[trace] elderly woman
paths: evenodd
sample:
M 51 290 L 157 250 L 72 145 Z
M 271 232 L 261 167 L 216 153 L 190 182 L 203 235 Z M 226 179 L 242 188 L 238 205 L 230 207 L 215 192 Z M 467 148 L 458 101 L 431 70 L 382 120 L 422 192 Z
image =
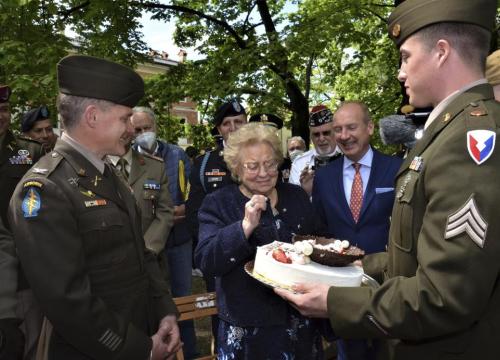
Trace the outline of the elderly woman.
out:
M 199 242 L 195 252 L 195 262 L 205 275 L 216 277 L 216 288 L 220 322 L 218 332 L 218 359 L 323 359 L 323 351 L 316 321 L 302 316 L 272 291 L 245 273 L 244 265 L 255 257 L 257 247 L 274 241 L 291 242 L 292 234 L 306 234 L 315 232 L 315 221 L 309 198 L 299 186 L 278 182 L 278 168 L 283 158 L 279 139 L 274 130 L 259 124 L 250 123 L 230 135 L 224 151 L 224 158 L 237 184 L 229 185 L 217 191 L 207 195 L 199 211 Z

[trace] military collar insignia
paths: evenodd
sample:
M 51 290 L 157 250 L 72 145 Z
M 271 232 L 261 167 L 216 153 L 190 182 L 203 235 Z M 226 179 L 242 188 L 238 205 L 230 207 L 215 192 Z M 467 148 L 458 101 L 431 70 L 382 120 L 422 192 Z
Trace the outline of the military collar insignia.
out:
M 85 176 L 86 172 L 83 168 L 80 168 L 77 173 L 79 176 Z
M 483 163 L 492 155 L 495 145 L 496 138 L 496 134 L 494 131 L 486 130 L 473 130 L 467 132 L 467 149 L 471 158 L 475 161 L 477 165 L 481 165 Z
M 222 150 L 220 151 L 219 152 L 219 156 L 221 156 L 221 158 L 224 154 L 223 150 Z
M 443 122 L 445 122 L 445 123 L 449 121 L 451 118 L 451 114 L 449 113 L 445 113 L 447 114 L 444 114 L 443 118 Z
M 101 182 L 102 178 L 97 175 L 96 175 L 93 180 L 93 183 L 94 187 L 97 187 L 100 180 Z
M 423 158 L 419 156 L 415 156 L 411 163 L 409 167 L 409 169 L 413 170 L 417 172 L 420 172 L 423 166 Z
M 105 199 L 94 199 L 96 200 L 85 201 L 84 203 L 85 207 L 90 208 L 88 207 L 104 206 L 108 203 L 107 202 Z
M 42 168 L 38 168 L 36 167 L 32 169 L 32 173 L 37 174 L 41 174 L 43 175 L 47 173 L 48 171 L 48 169 Z
M 75 186 L 79 186 L 78 185 L 79 178 L 69 178 L 68 181 L 70 184 L 71 185 L 77 187 Z
M 452 214 L 448 216 L 444 236 L 446 240 L 464 233 L 469 235 L 473 242 L 481 248 L 483 248 L 485 243 L 488 224 L 481 215 L 474 199 L 474 193 L 462 207 Z
M 27 218 L 37 217 L 39 211 L 41 207 L 41 199 L 40 195 L 34 186 L 30 186 L 26 194 L 21 205 L 24 217 Z

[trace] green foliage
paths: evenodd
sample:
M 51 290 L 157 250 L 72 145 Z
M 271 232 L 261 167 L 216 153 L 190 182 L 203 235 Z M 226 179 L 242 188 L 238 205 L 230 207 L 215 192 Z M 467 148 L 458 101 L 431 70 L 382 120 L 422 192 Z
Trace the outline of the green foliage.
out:
M 188 138 L 192 141 L 192 145 L 199 150 L 204 150 L 213 148 L 215 145 L 214 139 L 210 133 L 210 128 L 201 124 L 196 125 L 187 125 L 187 134 Z

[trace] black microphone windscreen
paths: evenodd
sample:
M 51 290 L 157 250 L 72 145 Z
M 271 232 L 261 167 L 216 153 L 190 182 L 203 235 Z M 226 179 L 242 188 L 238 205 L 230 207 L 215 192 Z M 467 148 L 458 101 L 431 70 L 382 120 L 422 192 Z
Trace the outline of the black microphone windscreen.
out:
M 380 130 L 380 135 L 382 140 L 385 145 L 402 144 L 411 142 L 415 140 L 415 135 L 416 127 L 411 120 L 412 119 L 408 119 L 403 115 L 390 115 L 380 120 L 379 124 Z

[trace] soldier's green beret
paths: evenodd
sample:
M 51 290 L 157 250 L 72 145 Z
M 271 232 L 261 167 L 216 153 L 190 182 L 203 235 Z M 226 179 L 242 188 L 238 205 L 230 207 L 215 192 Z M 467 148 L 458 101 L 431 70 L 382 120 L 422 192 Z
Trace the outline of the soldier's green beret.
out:
M 144 95 L 144 83 L 141 77 L 133 70 L 125 66 L 106 60 L 94 57 L 82 55 L 69 55 L 58 62 L 57 68 L 59 91 L 65 94 L 104 100 L 130 107 L 134 107 Z
M 480 26 L 490 31 L 494 28 L 497 4 L 497 0 L 406 0 L 399 5 L 390 16 L 388 20 L 388 29 L 390 37 L 394 40 L 398 47 L 411 35 L 428 25 L 445 22 L 466 23 Z

